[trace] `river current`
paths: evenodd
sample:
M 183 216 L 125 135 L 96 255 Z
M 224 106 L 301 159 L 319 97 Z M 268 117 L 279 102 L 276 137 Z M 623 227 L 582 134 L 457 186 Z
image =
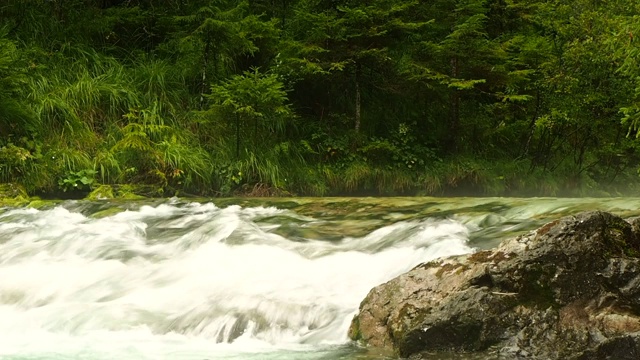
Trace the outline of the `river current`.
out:
M 527 231 L 561 216 L 585 210 L 607 210 L 626 217 L 640 214 L 640 199 L 591 199 L 417 198 L 305 198 L 301 199 L 232 199 L 202 200 L 170 199 L 138 202 L 100 201 L 75 201 L 52 203 L 40 208 L 0 208 L 0 359 L 172 359 L 179 360 L 228 359 L 346 359 L 390 359 L 394 357 L 358 347 L 348 341 L 347 332 L 351 319 L 369 290 L 421 263 L 443 256 L 467 253 L 496 246 L 500 241 Z

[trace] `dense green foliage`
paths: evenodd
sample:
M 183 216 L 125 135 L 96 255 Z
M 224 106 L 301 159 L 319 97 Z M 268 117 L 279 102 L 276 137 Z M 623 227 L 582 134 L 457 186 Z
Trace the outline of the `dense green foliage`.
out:
M 192 1 L 114 0 L 0 0 L 0 182 L 22 183 L 30 193 L 82 192 L 103 184 L 151 184 L 160 194 L 247 195 L 425 194 L 546 195 L 615 194 L 639 189 L 640 81 L 640 3 L 628 0 L 434 0 L 430 1 L 354 0 L 196 0 Z

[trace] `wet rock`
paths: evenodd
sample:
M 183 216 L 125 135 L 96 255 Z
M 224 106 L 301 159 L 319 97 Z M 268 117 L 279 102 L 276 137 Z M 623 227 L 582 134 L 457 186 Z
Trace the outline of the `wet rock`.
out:
M 162 189 L 149 185 L 140 185 L 122 184 L 120 185 L 100 185 L 85 197 L 86 200 L 107 200 L 114 199 L 139 200 L 154 197 L 161 197 L 163 194 Z
M 420 355 L 439 351 L 478 352 L 497 347 L 503 356 L 510 359 L 639 359 L 640 337 L 640 239 L 637 235 L 640 221 L 634 220 L 630 223 L 611 214 L 600 212 L 591 212 L 565 218 L 548 224 L 533 232 L 504 242 L 497 249 L 425 263 L 394 279 L 373 289 L 361 304 L 359 313 L 353 320 L 350 331 L 351 338 L 369 346 L 391 349 L 403 357 L 420 358 Z
M 86 197 L 87 200 L 99 200 L 112 199 L 115 197 L 113 188 L 109 185 L 101 185 L 91 191 Z

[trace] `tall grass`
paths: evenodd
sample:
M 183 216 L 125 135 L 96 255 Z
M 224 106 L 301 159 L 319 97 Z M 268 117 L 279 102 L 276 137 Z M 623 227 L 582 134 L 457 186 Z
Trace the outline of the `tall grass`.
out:
M 96 170 L 99 182 L 110 183 L 133 181 L 200 190 L 211 186 L 211 156 L 198 143 L 188 126 L 178 119 L 186 118 L 181 98 L 185 98 L 180 81 L 167 62 L 150 60 L 135 61 L 129 67 L 114 59 L 80 47 L 64 44 L 57 53 L 42 55 L 41 62 L 26 81 L 28 107 L 33 112 L 32 125 L 22 127 L 36 130 L 31 133 L 40 150 L 37 156 L 30 154 L 28 159 L 11 167 L 0 167 L 0 177 L 14 177 L 19 174 L 32 178 L 39 177 L 47 181 L 26 181 L 34 188 L 50 189 L 55 187 L 56 180 L 71 172 L 87 169 Z
M 362 161 L 356 161 L 344 167 L 328 166 L 323 167 L 322 175 L 332 195 L 347 195 L 351 194 L 364 195 L 406 195 L 414 193 L 416 187 L 415 174 L 409 171 L 385 166 L 379 166 Z

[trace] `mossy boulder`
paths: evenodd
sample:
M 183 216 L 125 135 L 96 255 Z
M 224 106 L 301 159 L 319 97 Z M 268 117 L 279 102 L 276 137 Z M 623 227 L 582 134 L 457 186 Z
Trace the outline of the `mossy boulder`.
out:
M 601 212 L 588 212 L 556 221 L 525 235 L 506 241 L 494 250 L 439 260 L 417 266 L 409 272 L 371 290 L 362 303 L 348 333 L 353 339 L 370 346 L 391 349 L 400 356 L 419 359 L 433 352 L 480 352 L 496 348 L 503 359 L 614 359 L 637 359 L 640 352 L 640 260 L 637 256 L 640 251 L 640 222 L 630 223 L 616 216 Z M 626 355 L 620 353 L 612 344 L 624 345 Z
M 26 191 L 24 187 L 18 184 L 14 183 L 2 183 L 0 186 L 0 206 L 23 206 L 29 203 L 29 196 Z
M 131 185 L 127 184 L 125 185 L 120 185 L 116 187 L 116 197 L 120 199 L 135 200 L 144 199 L 150 197 L 155 197 L 159 196 L 163 193 L 154 187 L 143 185 Z
M 29 197 L 24 187 L 18 184 L 14 183 L 0 183 L 0 199 L 13 198 L 21 197 L 23 198 L 27 198 Z
M 160 197 L 164 195 L 164 190 L 155 186 L 147 185 L 119 184 L 117 185 L 101 185 L 89 193 L 85 198 L 88 200 L 103 200 L 116 199 L 137 200 L 146 199 L 152 197 Z
M 90 192 L 87 196 L 86 199 L 91 200 L 99 200 L 112 199 L 115 197 L 114 194 L 113 187 L 109 185 L 100 185 L 95 189 Z
M 54 207 L 59 204 L 60 201 L 52 200 L 43 200 L 37 197 L 32 197 L 27 205 L 27 207 L 36 209 L 40 210 L 49 209 Z

